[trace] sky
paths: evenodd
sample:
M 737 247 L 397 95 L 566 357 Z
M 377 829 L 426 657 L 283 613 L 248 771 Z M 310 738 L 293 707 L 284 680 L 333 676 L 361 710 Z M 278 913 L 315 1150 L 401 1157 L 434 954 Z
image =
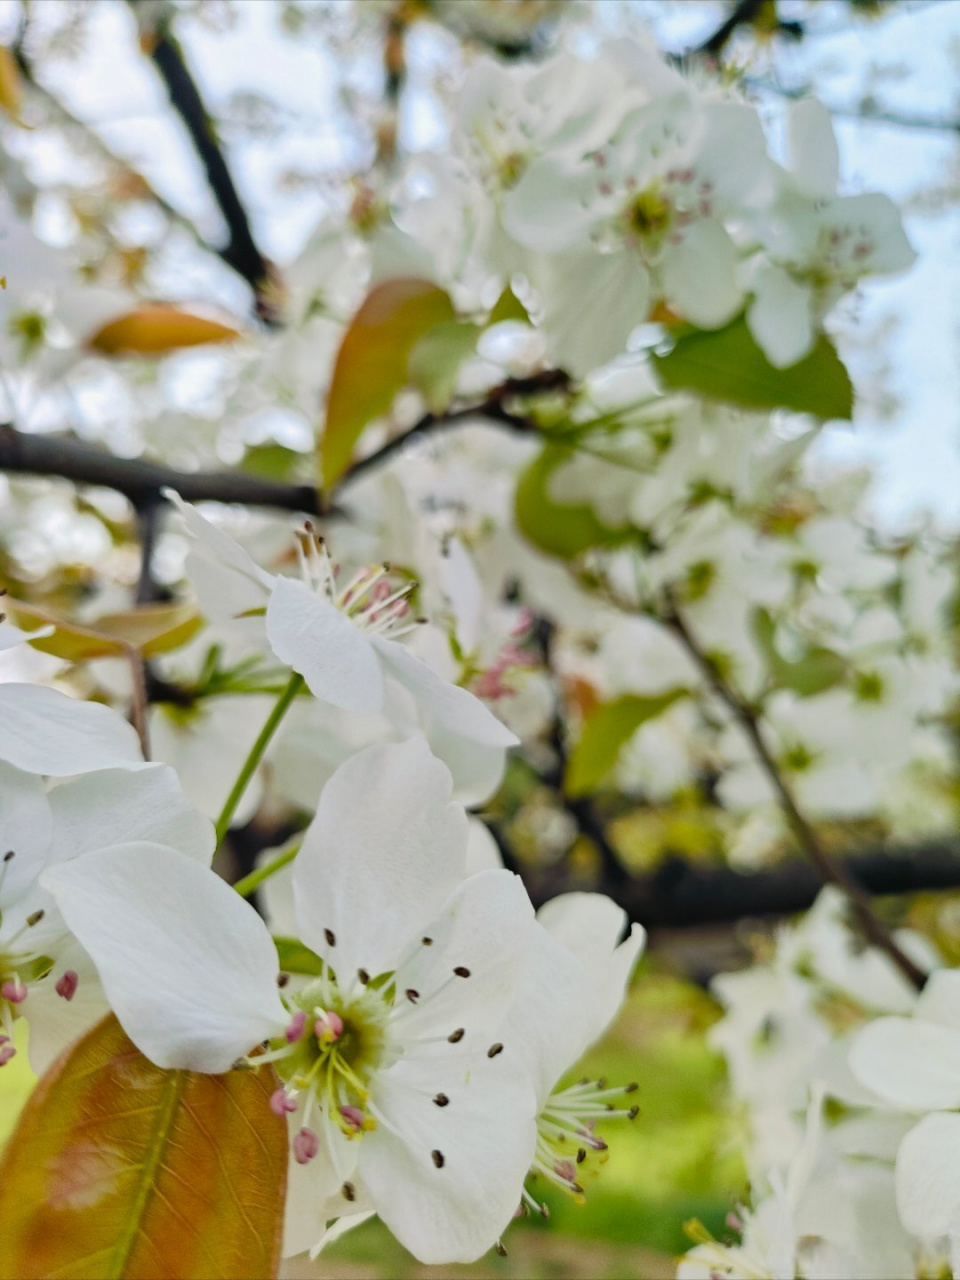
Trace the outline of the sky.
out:
M 920 259 L 905 277 L 868 285 L 852 318 L 840 318 L 838 337 L 861 396 L 854 426 L 829 426 L 817 451 L 822 464 L 869 462 L 877 472 L 871 500 L 876 516 L 889 528 L 907 527 L 926 511 L 942 526 L 960 529 L 960 253 L 960 132 L 909 129 L 863 120 L 837 118 L 845 190 L 882 189 L 904 204 L 906 227 Z M 183 22 L 179 30 L 202 92 L 214 116 L 277 117 L 282 129 L 254 136 L 225 125 L 222 136 L 263 251 L 280 263 L 293 259 L 326 205 L 322 182 L 278 190 L 279 175 L 294 168 L 334 175 L 349 170 L 363 154 L 358 132 L 336 90 L 339 75 L 359 85 L 376 83 L 376 67 L 353 46 L 334 47 L 311 31 L 295 39 L 280 32 L 276 0 L 244 0 L 235 29 L 222 31 L 205 22 Z M 898 0 L 881 22 L 853 22 L 841 0 L 781 0 L 781 13 L 806 17 L 810 34 L 801 44 L 761 53 L 749 69 L 754 77 L 797 89 L 813 83 L 827 105 L 848 109 L 870 94 L 888 110 L 960 121 L 960 0 Z M 212 240 L 224 232 L 191 146 L 149 61 L 136 55 L 131 17 L 123 0 L 93 0 L 90 39 L 79 56 L 45 62 L 45 82 L 78 116 L 92 124 L 115 151 L 133 161 Z M 680 51 L 713 30 L 726 8 L 715 0 L 600 0 L 592 28 L 612 35 L 648 22 L 665 46 Z M 410 45 L 411 85 L 404 111 L 405 141 L 414 149 L 436 145 L 441 133 L 427 82 L 451 52 L 448 38 L 424 28 Z M 776 134 L 784 104 L 774 91 L 756 90 Z M 184 290 L 230 289 L 221 272 L 207 280 L 200 272 L 184 280 Z M 17 9 L 11 0 L 0 0 L 0 40 L 11 31 Z M 54 177 L 63 157 L 39 151 L 34 163 Z M 734 56 L 754 54 L 750 41 L 731 46 Z M 895 401 L 885 413 L 877 379 Z M 38 7 L 40 22 L 57 10 Z M 371 33 L 377 6 L 368 6 Z M 344 15 L 333 5 L 335 27 Z

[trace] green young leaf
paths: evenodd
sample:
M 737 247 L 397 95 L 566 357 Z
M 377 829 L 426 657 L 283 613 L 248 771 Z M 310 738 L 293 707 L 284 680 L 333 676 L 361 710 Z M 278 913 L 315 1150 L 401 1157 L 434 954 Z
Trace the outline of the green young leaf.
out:
M 766 661 L 769 673 L 778 686 L 792 691 L 803 697 L 813 696 L 835 686 L 843 680 L 847 673 L 847 663 L 839 654 L 823 646 L 809 646 L 797 660 L 784 659 L 775 645 L 776 624 L 767 610 L 755 609 L 752 619 L 752 630 Z
M 422 394 L 431 412 L 440 413 L 447 408 L 453 397 L 461 364 L 474 352 L 482 328 L 468 321 L 450 321 L 431 328 L 416 344 L 411 351 L 408 364 L 410 381 Z
M 592 507 L 586 504 L 565 504 L 556 502 L 549 493 L 549 481 L 554 472 L 573 456 L 573 450 L 558 443 L 549 443 L 520 476 L 515 494 L 515 517 L 519 530 L 532 544 L 548 554 L 564 559 L 571 559 L 589 548 L 616 546 L 631 539 L 636 534 L 632 526 L 610 527 L 601 521 Z
M 141 1280 L 161 1276 L 176 1280 L 237 1280 L 278 1275 L 288 1160 L 286 1124 L 271 1113 L 268 1098 L 278 1083 L 271 1066 L 217 1076 L 154 1067 L 130 1042 L 113 1016 L 107 1017 L 55 1062 L 28 1100 L 0 1162 L 0 1280 L 55 1276 L 67 1280 Z
M 281 972 L 320 976 L 324 970 L 323 962 L 319 956 L 294 937 L 275 936 L 274 941 L 278 954 Z
M 578 797 L 594 791 L 615 766 L 622 749 L 641 725 L 657 717 L 680 698 L 687 695 L 686 689 L 678 688 L 659 695 L 648 696 L 625 695 L 611 702 L 598 705 L 585 720 L 580 738 L 569 757 L 564 788 L 571 797 Z
M 335 363 L 321 443 L 322 481 L 325 488 L 331 487 L 347 469 L 355 446 L 366 425 L 389 410 L 398 392 L 409 383 L 409 356 L 421 338 L 434 327 L 456 320 L 454 308 L 447 292 L 427 280 L 400 277 L 375 285 L 347 327 Z
M 511 287 L 507 286 L 500 295 L 491 311 L 487 320 L 487 327 L 491 327 L 497 324 L 509 321 L 530 324 L 530 316 L 523 304 L 516 295 Z
M 720 330 L 692 332 L 680 337 L 668 355 L 653 355 L 653 363 L 666 390 L 684 390 L 751 409 L 786 409 L 810 414 L 821 419 L 851 419 L 853 406 L 853 388 L 847 371 L 830 340 L 821 334 L 810 354 L 796 364 L 781 370 L 771 365 L 751 335 L 743 316 Z

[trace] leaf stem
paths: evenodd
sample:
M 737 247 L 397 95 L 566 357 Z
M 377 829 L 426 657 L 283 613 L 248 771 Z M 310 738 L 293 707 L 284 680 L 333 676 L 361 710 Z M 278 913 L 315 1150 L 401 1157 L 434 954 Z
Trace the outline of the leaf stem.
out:
M 912 985 L 919 990 L 923 989 L 927 976 L 901 949 L 888 930 L 874 913 L 870 897 L 842 863 L 838 863 L 827 853 L 814 829 L 799 808 L 792 791 L 763 736 L 757 713 L 726 681 L 711 658 L 701 646 L 668 596 L 668 605 L 660 618 L 674 633 L 702 672 L 708 684 L 732 714 L 751 743 L 758 761 L 774 789 L 781 807 L 798 842 L 825 882 L 833 883 L 845 893 L 867 940 L 886 954 Z
M 250 896 L 267 880 L 294 860 L 300 849 L 299 842 L 291 848 L 278 855 L 275 859 L 251 872 L 234 883 L 233 887 L 238 894 L 245 898 Z
M 254 743 L 226 800 L 216 824 L 217 844 L 219 846 L 230 827 L 230 823 L 252 777 L 284 716 L 304 684 L 303 676 L 293 673 Z

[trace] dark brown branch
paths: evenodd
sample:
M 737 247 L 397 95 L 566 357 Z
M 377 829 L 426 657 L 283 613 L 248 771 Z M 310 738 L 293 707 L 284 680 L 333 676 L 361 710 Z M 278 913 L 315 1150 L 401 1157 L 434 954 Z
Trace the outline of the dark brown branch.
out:
M 229 241 L 219 253 L 251 286 L 257 298 L 258 311 L 268 319 L 272 314 L 264 296 L 271 277 L 270 267 L 255 243 L 247 213 L 236 189 L 230 170 L 195 82 L 175 39 L 167 28 L 155 33 L 150 48 L 150 55 L 167 88 L 172 105 L 185 125 L 206 173 L 208 184 L 228 227 Z M 136 10 L 138 0 L 130 0 Z
M 704 57 L 716 60 L 720 58 L 728 43 L 741 26 L 754 26 L 763 15 L 768 0 L 738 0 L 732 6 L 727 17 L 706 40 L 687 53 L 686 57 Z M 773 30 L 794 40 L 802 37 L 804 29 L 800 22 L 783 21 L 775 17 Z
M 0 423 L 0 472 L 48 476 L 112 489 L 126 496 L 139 510 L 157 500 L 163 488 L 175 489 L 186 501 L 214 501 L 272 508 L 319 516 L 330 513 L 333 494 L 323 495 L 310 484 L 284 484 L 237 472 L 219 471 L 188 472 L 138 458 L 125 459 L 68 437 L 22 433 L 9 423 Z M 337 491 L 372 469 L 385 463 L 416 439 L 481 418 L 518 432 L 536 431 L 533 421 L 506 408 L 505 401 L 568 385 L 569 379 L 562 371 L 550 371 L 524 379 L 510 379 L 492 390 L 484 401 L 439 415 L 427 413 L 410 431 L 390 439 L 379 449 L 352 464 L 337 483 Z
M 0 424 L 0 471 L 60 478 L 79 483 L 109 488 L 124 495 L 138 508 L 155 500 L 164 488 L 174 488 L 186 501 L 208 500 L 293 511 L 321 515 L 319 492 L 311 485 L 286 485 L 235 472 L 184 472 L 158 463 L 117 457 L 97 447 L 59 436 L 26 434 L 18 431 L 10 424 Z
M 859 104 L 836 104 L 824 103 L 830 114 L 837 117 L 919 131 L 950 133 L 960 133 L 960 117 L 945 117 L 894 111 L 863 102 Z M 808 86 L 785 86 L 769 78 L 747 76 L 742 83 L 753 89 L 771 93 L 791 101 L 803 99 L 815 92 Z
M 822 887 L 822 876 L 810 862 L 795 858 L 755 872 L 741 872 L 728 867 L 696 865 L 676 856 L 666 860 L 653 872 L 612 884 L 602 879 L 583 885 L 571 883 L 568 872 L 562 865 L 542 871 L 523 870 L 524 881 L 537 905 L 562 892 L 583 887 L 605 892 L 650 931 L 696 928 L 711 924 L 732 924 L 742 919 L 789 916 L 809 909 Z M 840 864 L 845 875 L 869 895 L 886 896 L 960 888 L 960 839 L 944 839 L 907 847 L 868 850 L 846 858 Z
M 874 914 L 868 894 L 843 863 L 835 861 L 822 845 L 818 836 L 799 808 L 791 789 L 766 742 L 756 713 L 726 682 L 709 656 L 702 648 L 677 609 L 670 603 L 661 620 L 673 631 L 703 674 L 709 686 L 728 709 L 749 740 L 757 758 L 777 796 L 781 807 L 800 846 L 824 882 L 835 884 L 847 895 L 862 931 L 868 940 L 887 955 L 918 989 L 922 989 L 927 976 L 901 949 L 885 927 Z

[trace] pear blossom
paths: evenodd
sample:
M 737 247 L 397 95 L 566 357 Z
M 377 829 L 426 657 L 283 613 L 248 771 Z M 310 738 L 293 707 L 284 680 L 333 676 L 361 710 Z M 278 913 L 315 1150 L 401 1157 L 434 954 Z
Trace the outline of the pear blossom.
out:
M 149 766 L 133 773 L 122 769 L 105 769 L 46 785 L 39 776 L 0 762 L 0 825 L 3 850 L 0 859 L 0 1057 L 5 1062 L 12 1058 L 14 1021 L 24 1016 L 30 1024 L 29 1053 L 34 1068 L 41 1071 L 61 1047 L 108 1008 L 91 962 L 72 936 L 41 881 L 44 870 L 114 844 L 132 840 L 148 840 L 179 850 L 183 856 L 208 864 L 213 854 L 213 826 L 186 803 L 174 772 L 163 765 Z
M 899 1214 L 906 1229 L 927 1244 L 953 1233 L 960 1218 L 960 1159 L 958 1153 L 960 1126 L 960 972 L 943 969 L 932 974 L 909 1017 L 880 1017 L 861 1030 L 849 1049 L 849 1065 L 855 1079 L 884 1104 L 922 1117 L 903 1138 L 896 1156 L 896 1186 Z
M 278 659 L 302 675 L 310 691 L 320 701 L 357 716 L 383 716 L 409 737 L 411 730 L 424 733 L 433 750 L 467 786 L 480 773 L 486 789 L 480 799 L 495 789 L 504 766 L 506 749 L 518 740 L 474 695 L 442 679 L 397 641 L 418 627 L 411 619 L 409 599 L 415 584 L 390 585 L 388 564 L 360 569 L 347 583 L 340 583 L 324 542 L 308 527 L 297 542 L 302 578 L 272 575 L 258 566 L 236 542 L 175 495 L 171 494 L 196 542 L 186 565 L 205 604 L 219 619 L 265 615 L 265 639 Z
M 560 1082 L 615 1018 L 647 936 L 641 925 L 633 924 L 621 942 L 627 922 L 626 913 L 604 895 L 589 893 L 568 893 L 551 899 L 536 913 L 541 943 L 534 951 L 525 979 L 520 981 L 508 1028 L 528 1056 L 529 1070 L 537 1088 L 537 1145 L 522 1203 L 529 1209 L 544 1211 L 529 1188 L 543 1184 L 558 1186 L 580 1200 L 584 1194 L 583 1182 L 606 1160 L 607 1142 L 595 1132 L 596 1123 L 622 1117 L 635 1118 L 639 1110 L 631 1096 L 637 1089 L 636 1081 L 608 1088 L 604 1080 L 582 1080 L 561 1088 Z
M 782 176 L 776 200 L 759 220 L 766 256 L 752 267 L 752 297 L 746 319 L 754 337 L 774 366 L 782 369 L 796 363 L 810 351 L 824 315 L 841 295 L 867 276 L 895 274 L 910 268 L 916 256 L 904 233 L 897 208 L 887 196 L 876 193 L 837 197 L 838 156 L 830 113 L 818 101 L 808 99 L 790 105 L 788 121 L 792 172 Z
M 136 1045 L 159 1066 L 212 1072 L 272 1065 L 283 1082 L 271 1099 L 271 1109 L 289 1119 L 292 1152 L 287 1247 L 293 1253 L 322 1236 L 330 1218 L 373 1208 L 412 1253 L 429 1262 L 471 1261 L 494 1244 L 515 1210 L 536 1143 L 536 1101 L 520 1047 L 503 1030 L 505 1014 L 537 940 L 532 909 L 518 878 L 500 869 L 464 877 L 467 839 L 466 813 L 450 800 L 452 777 L 421 739 L 362 750 L 339 768 L 327 783 L 292 870 L 297 938 L 319 958 L 314 972 L 278 987 L 279 957 L 262 919 L 219 878 L 181 853 L 142 841 L 116 846 L 48 871 L 44 879 L 71 928 L 90 952 L 113 1008 Z

